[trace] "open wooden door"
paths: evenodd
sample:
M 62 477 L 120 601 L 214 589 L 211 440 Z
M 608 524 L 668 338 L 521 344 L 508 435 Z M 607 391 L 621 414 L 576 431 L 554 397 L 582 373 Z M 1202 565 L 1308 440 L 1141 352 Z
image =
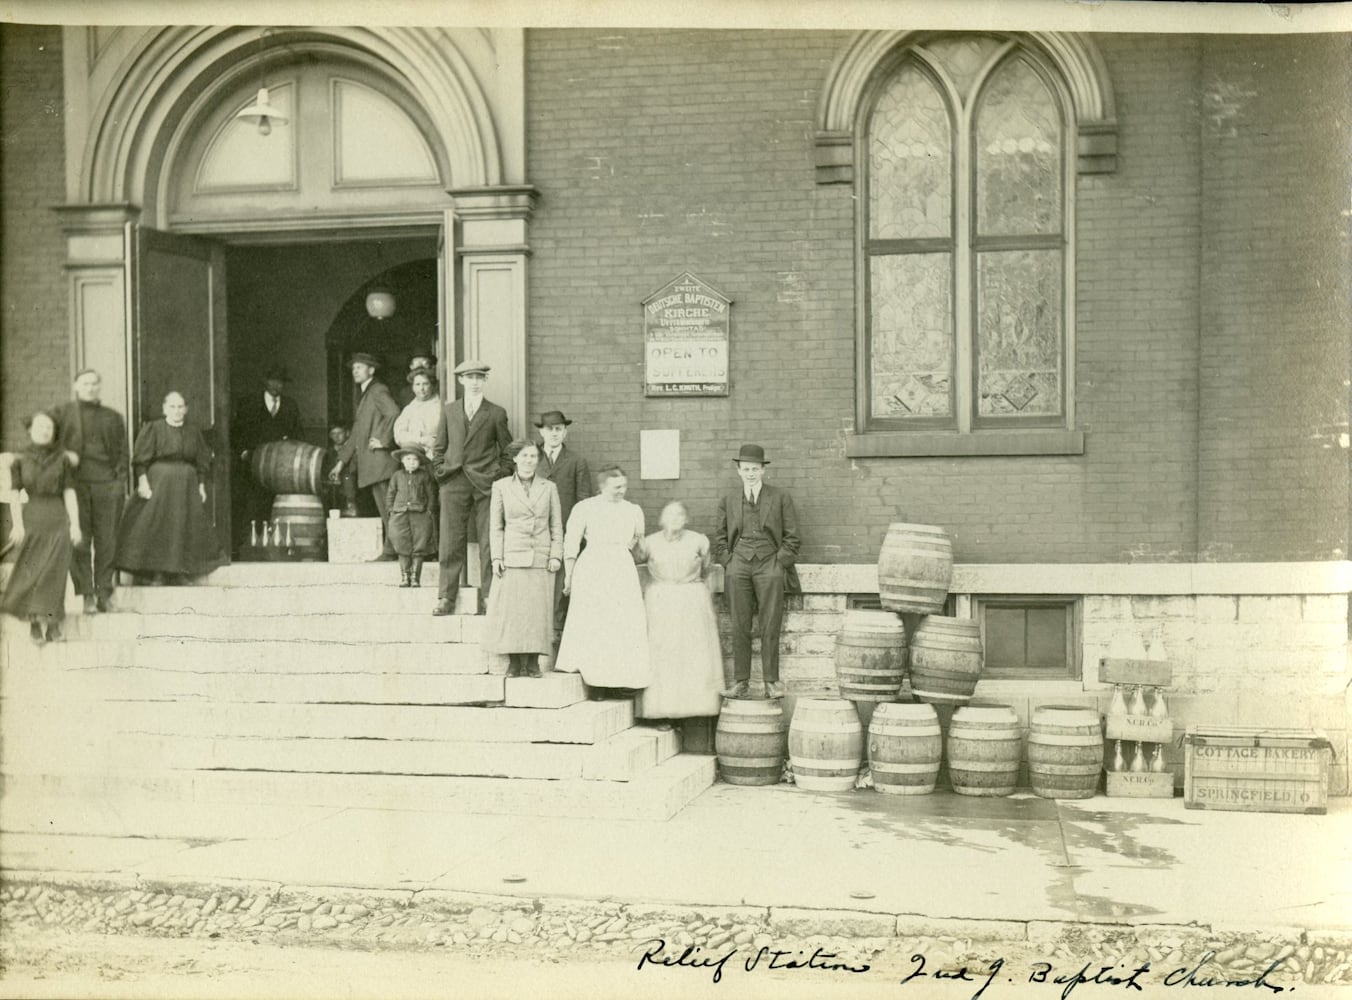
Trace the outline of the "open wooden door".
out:
M 164 394 L 177 390 L 188 403 L 188 420 L 202 430 L 215 454 L 207 496 L 220 548 L 227 558 L 230 550 L 230 500 L 229 385 L 227 361 L 225 255 L 223 246 L 213 241 L 164 232 L 137 226 L 134 255 L 135 347 L 134 419 L 138 424 L 159 418 Z

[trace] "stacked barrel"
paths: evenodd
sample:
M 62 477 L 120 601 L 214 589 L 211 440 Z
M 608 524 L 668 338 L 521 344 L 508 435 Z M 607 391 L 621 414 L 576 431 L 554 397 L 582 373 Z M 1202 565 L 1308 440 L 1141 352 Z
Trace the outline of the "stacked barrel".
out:
M 251 526 L 250 543 L 256 557 L 283 560 L 317 561 L 324 558 L 326 530 L 325 508 L 319 495 L 322 485 L 323 450 L 307 442 L 283 440 L 263 444 L 253 451 L 250 463 L 252 474 L 258 483 L 275 494 L 271 520 Z
M 879 554 L 878 573 L 881 610 L 847 610 L 836 642 L 835 659 L 840 698 L 800 701 L 789 729 L 789 759 L 795 782 L 803 788 L 843 790 L 854 786 L 859 765 L 867 763 L 874 789 L 889 794 L 925 794 L 935 790 L 943 757 L 943 730 L 936 706 L 946 712 L 970 700 L 981 668 L 982 650 L 977 622 L 940 615 L 952 581 L 952 542 L 942 527 L 898 523 L 890 525 Z M 909 663 L 912 700 L 901 701 Z M 973 754 L 980 756 L 990 748 L 974 744 Z M 905 615 L 911 617 L 910 641 Z

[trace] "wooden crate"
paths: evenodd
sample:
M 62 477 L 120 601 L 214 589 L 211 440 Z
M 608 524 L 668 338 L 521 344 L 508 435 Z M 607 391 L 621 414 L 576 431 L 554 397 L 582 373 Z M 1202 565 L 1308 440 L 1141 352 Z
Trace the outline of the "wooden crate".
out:
M 1332 746 L 1324 734 L 1311 730 L 1247 728 L 1189 728 L 1184 738 L 1184 791 L 1186 808 L 1238 811 L 1326 814 Z
M 1141 660 L 1104 657 L 1100 659 L 1099 681 L 1105 683 L 1166 687 L 1172 682 L 1172 666 L 1169 660 Z
M 1173 723 L 1169 717 L 1160 717 L 1124 715 L 1106 715 L 1106 739 L 1151 743 L 1169 743 L 1173 736 Z
M 1174 780 L 1171 769 L 1163 772 L 1123 772 L 1107 771 L 1105 789 L 1109 797 L 1173 798 Z

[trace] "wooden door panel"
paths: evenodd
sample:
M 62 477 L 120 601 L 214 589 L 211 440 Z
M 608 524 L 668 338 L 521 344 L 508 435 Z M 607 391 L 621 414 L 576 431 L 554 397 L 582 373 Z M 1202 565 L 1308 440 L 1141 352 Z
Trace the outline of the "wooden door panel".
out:
M 230 467 L 228 378 L 225 327 L 225 260 L 223 248 L 216 242 L 138 227 L 136 245 L 136 379 L 135 418 L 139 424 L 159 418 L 163 398 L 169 391 L 180 391 L 189 405 L 188 420 L 201 429 L 215 452 L 208 498 L 221 549 L 228 552 L 230 535 L 229 484 Z

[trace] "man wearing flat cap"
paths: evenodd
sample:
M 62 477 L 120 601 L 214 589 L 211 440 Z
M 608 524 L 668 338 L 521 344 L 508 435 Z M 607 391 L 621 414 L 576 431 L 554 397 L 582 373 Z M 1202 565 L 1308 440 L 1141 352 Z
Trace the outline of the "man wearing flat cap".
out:
M 769 463 L 760 444 L 744 444 L 734 462 L 743 485 L 720 499 L 712 544 L 714 557 L 725 567 L 725 583 L 733 634 L 734 682 L 723 694 L 731 698 L 745 698 L 749 691 L 753 617 L 759 614 L 762 670 L 768 698 L 783 697 L 784 688 L 779 678 L 779 649 L 785 594 L 801 590 L 795 566 L 800 543 L 795 505 L 787 492 L 763 482 L 764 469 Z
M 387 494 L 388 481 L 400 464 L 391 455 L 394 446 L 393 425 L 400 411 L 388 388 L 374 378 L 380 361 L 368 353 L 355 353 L 350 361 L 352 376 L 360 394 L 348 440 L 338 449 L 337 461 L 328 474 L 330 482 L 339 483 L 344 467 L 356 462 L 358 491 L 370 495 L 383 522 L 385 540 L 380 560 L 396 559 L 389 535 Z
M 273 497 L 269 491 L 255 480 L 250 467 L 251 456 L 254 450 L 265 444 L 283 440 L 299 440 L 302 434 L 299 409 L 295 400 L 283 394 L 289 379 L 286 369 L 279 365 L 272 365 L 264 373 L 261 391 L 250 396 L 236 409 L 231 434 L 231 442 L 237 457 L 234 479 L 236 485 L 237 509 L 242 513 L 234 521 L 236 539 L 241 542 L 250 537 L 250 521 L 262 521 L 270 518 Z
M 439 594 L 433 615 L 447 615 L 453 612 L 459 581 L 467 559 L 468 523 L 473 517 L 480 558 L 480 608 L 485 604 L 492 580 L 489 523 L 492 481 L 512 473 L 513 468 L 505 453 L 512 441 L 505 409 L 483 396 L 490 365 L 468 359 L 453 369 L 464 395 L 445 404 L 437 428 L 435 474 L 439 487 L 440 519 L 439 570 Z
M 575 503 L 593 495 L 594 485 L 590 468 L 586 459 L 566 447 L 566 441 L 571 421 L 559 409 L 542 412 L 534 424 L 541 436 L 541 458 L 536 474 L 555 483 L 560 499 L 562 518 L 565 525 Z M 562 593 L 564 573 L 556 573 L 555 577 L 554 624 L 556 636 L 561 634 L 567 609 L 567 596 Z

